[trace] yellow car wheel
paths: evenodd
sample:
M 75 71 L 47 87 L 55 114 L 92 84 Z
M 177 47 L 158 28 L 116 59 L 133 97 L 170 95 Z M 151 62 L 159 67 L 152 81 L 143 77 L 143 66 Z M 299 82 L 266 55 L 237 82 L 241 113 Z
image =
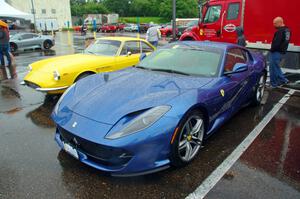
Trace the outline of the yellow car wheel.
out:
M 81 74 L 76 78 L 75 82 L 79 81 L 79 80 L 91 75 L 96 74 L 92 72 L 85 72 Z

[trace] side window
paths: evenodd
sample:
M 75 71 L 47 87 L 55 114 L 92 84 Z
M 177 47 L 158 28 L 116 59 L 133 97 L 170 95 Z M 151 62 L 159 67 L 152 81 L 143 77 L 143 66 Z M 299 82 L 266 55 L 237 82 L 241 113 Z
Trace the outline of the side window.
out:
M 213 6 L 209 7 L 206 14 L 204 19 L 204 23 L 212 23 L 218 21 L 220 19 L 221 11 L 222 7 L 219 5 L 217 6 Z
M 147 44 L 145 42 L 141 42 L 142 48 L 142 52 L 145 53 L 153 52 L 155 50 L 151 49 L 153 48 L 151 47 Z
M 30 39 L 33 38 L 31 34 L 24 34 L 21 36 L 22 40 L 26 39 Z
M 38 35 L 34 34 L 30 35 L 33 37 L 31 38 L 35 38 L 40 37 Z
M 121 55 L 127 55 L 128 52 L 131 52 L 133 54 L 140 54 L 141 50 L 140 43 L 139 41 L 128 41 L 130 42 L 125 42 L 125 43 L 121 52 Z
M 234 48 L 236 49 L 232 49 L 228 50 L 226 57 L 226 59 L 224 69 L 225 72 L 229 72 L 233 71 L 233 69 L 236 63 L 247 63 L 247 61 L 244 54 L 243 53 L 241 49 Z
M 247 63 L 252 62 L 253 62 L 253 58 L 251 54 L 249 54 L 251 53 L 245 50 L 242 50 L 242 51 L 247 62 Z
M 229 4 L 227 15 L 227 20 L 234 20 L 238 19 L 240 7 L 240 3 L 233 3 Z

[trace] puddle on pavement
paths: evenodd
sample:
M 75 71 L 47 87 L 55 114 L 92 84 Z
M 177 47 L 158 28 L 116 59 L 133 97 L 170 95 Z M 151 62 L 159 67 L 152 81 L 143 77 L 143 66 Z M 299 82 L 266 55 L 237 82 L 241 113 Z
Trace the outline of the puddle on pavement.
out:
M 58 96 L 46 96 L 43 104 L 42 105 L 26 114 L 26 117 L 31 119 L 32 122 L 36 125 L 41 127 L 52 128 L 56 126 L 51 118 L 51 114 L 53 109 L 59 98 Z
M 7 86 L 2 85 L 1 95 L 6 98 L 11 99 L 18 98 L 20 99 L 21 97 L 19 93 L 15 90 Z
M 10 115 L 14 114 L 24 109 L 21 108 L 14 108 L 10 110 L 3 113 Z

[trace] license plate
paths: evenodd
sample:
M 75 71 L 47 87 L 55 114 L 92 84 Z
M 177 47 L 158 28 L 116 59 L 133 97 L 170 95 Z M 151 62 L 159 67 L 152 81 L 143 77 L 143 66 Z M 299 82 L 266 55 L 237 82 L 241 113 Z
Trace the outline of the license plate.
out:
M 79 158 L 78 154 L 76 150 L 76 149 L 73 148 L 73 147 L 66 143 L 63 143 L 64 147 L 64 150 L 71 155 L 77 159 Z

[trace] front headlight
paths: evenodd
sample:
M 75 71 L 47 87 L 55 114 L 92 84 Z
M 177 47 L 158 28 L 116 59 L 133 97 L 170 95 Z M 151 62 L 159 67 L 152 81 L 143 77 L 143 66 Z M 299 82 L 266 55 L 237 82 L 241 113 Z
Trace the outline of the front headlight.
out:
M 58 71 L 56 69 L 53 73 L 54 80 L 58 81 L 59 79 L 60 81 L 60 75 Z
M 110 133 L 106 136 L 106 139 L 116 139 L 133 134 L 149 127 L 157 121 L 166 113 L 170 110 L 171 107 L 169 106 L 157 106 L 159 107 L 155 107 L 145 112 L 139 116 L 129 123 L 126 127 L 119 131 Z
M 66 95 L 76 84 L 75 82 L 74 84 L 69 87 L 63 94 L 58 101 L 54 109 L 54 113 L 57 115 L 59 107 L 63 99 Z

